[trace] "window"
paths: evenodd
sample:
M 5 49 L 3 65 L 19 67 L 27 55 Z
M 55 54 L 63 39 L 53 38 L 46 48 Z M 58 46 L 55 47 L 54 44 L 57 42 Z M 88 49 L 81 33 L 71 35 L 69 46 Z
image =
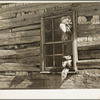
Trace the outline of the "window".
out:
M 74 11 L 72 12 L 67 12 L 63 15 L 60 15 L 48 17 L 43 17 L 41 20 L 41 59 L 42 59 L 41 61 L 42 71 L 47 71 L 51 69 L 62 69 L 62 60 L 63 56 L 67 56 L 70 55 L 72 60 L 72 66 L 71 66 L 75 71 L 76 67 L 77 54 L 76 50 L 77 52 L 76 37 L 77 39 L 76 34 L 76 12 Z M 72 22 L 72 26 L 69 33 L 68 31 L 67 34 L 67 39 L 65 40 L 62 39 L 62 36 L 64 32 L 62 31 L 60 27 L 61 19 L 62 18 L 66 16 L 70 16 Z M 64 36 L 63 36 L 64 38 L 66 37 Z

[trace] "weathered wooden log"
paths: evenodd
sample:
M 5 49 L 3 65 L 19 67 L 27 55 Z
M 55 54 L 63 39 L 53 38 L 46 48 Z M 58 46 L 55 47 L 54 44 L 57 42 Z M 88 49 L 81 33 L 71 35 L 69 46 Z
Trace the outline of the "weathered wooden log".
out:
M 90 69 L 96 68 L 100 68 L 100 60 L 98 59 L 95 59 L 91 60 L 82 60 L 77 62 L 77 65 L 78 69 L 89 69 L 92 68 Z
M 36 24 L 38 25 L 31 25 L 22 27 L 14 28 L 13 27 L 12 32 L 24 31 L 27 30 L 40 29 L 40 24 Z
M 97 2 L 93 3 L 95 2 L 83 2 L 81 3 L 75 3 L 74 2 L 73 7 L 79 9 L 77 8 L 82 8 L 94 6 L 99 6 L 100 4 Z
M 72 10 L 73 9 L 78 11 L 78 15 L 84 15 L 89 16 L 96 15 L 100 14 L 100 4 L 98 3 L 80 3 L 78 4 L 79 3 L 73 4 Z M 90 12 L 91 12 L 91 13 L 90 14 Z
M 1 59 L 0 57 L 0 64 L 7 63 L 18 63 L 18 62 L 17 58 L 13 58 L 9 59 L 11 58 L 5 59 Z
M 16 76 L 10 76 L 0 75 L 0 82 L 11 82 L 11 80 Z M 4 73 L 5 75 L 5 72 Z
M 86 50 L 80 51 L 78 52 L 79 58 L 78 56 L 79 60 L 92 59 L 100 59 L 100 50 L 94 50 L 96 49 L 92 50 Z
M 16 54 L 19 54 L 19 56 L 26 54 L 26 56 L 30 56 L 30 55 L 33 56 L 31 55 L 35 56 L 40 55 L 40 47 L 31 47 L 24 49 L 14 50 L 18 53 Z M 29 53 L 30 53 L 31 54 L 29 54 Z
M 84 41 L 78 42 L 78 47 L 84 46 L 82 47 L 86 46 L 90 46 L 99 45 L 100 44 L 100 40 L 97 41 L 87 42 Z
M 20 57 L 19 59 L 18 55 L 16 58 L 16 54 L 15 56 L 11 57 L 13 56 L 9 56 L 8 58 L 0 58 L 0 62 L 1 64 L 6 63 L 15 63 L 28 64 L 40 63 L 40 56 L 29 57 L 25 57 L 24 55 L 24 57 Z
M 40 42 L 30 42 L 32 43 L 28 43 L 18 44 L 6 45 L 1 45 L 0 48 L 0 50 L 20 50 L 23 49 L 21 50 L 27 49 L 32 47 L 33 48 L 40 47 Z
M 18 20 L 14 21 L 10 19 L 2 20 L 0 20 L 1 25 L 0 23 L 0 29 L 14 28 L 17 27 L 22 26 L 20 27 L 24 26 L 28 25 L 26 26 L 33 24 L 39 24 L 40 22 L 40 17 L 36 17 L 38 18 L 33 18 L 25 19 L 23 18 L 22 20 Z
M 49 4 L 51 3 L 47 4 L 43 4 L 45 3 L 39 4 L 34 5 L 34 3 L 32 3 L 26 6 L 25 5 L 18 7 L 20 6 L 16 7 L 13 7 L 5 9 L 0 9 L 0 14 L 8 14 L 21 12 L 25 12 L 34 11 L 38 10 L 45 9 L 56 6 L 57 5 L 61 5 L 58 3 L 59 4 L 55 3 Z M 27 6 L 27 10 L 26 8 Z M 45 5 L 45 6 L 44 7 L 44 5 Z
M 0 34 L 3 33 L 11 33 L 11 29 L 3 29 L 5 30 L 0 30 Z
M 85 30 L 78 30 L 78 37 L 82 37 L 85 36 L 83 37 L 88 36 L 92 36 L 99 35 L 100 33 L 100 29 L 98 28 L 99 29 L 95 29 Z
M 5 33 L 2 33 L 2 31 L 0 31 L 0 39 L 2 39 L 6 40 L 8 38 L 15 38 L 27 36 L 33 36 L 31 35 L 36 36 L 40 36 L 40 29 L 36 29 L 38 30 L 32 30 L 26 31 L 12 32 L 9 33 L 5 31 Z
M 98 10 L 95 6 L 95 8 L 88 10 L 90 9 L 84 10 L 86 9 L 79 11 L 78 12 L 78 16 L 85 16 L 83 15 L 88 16 L 99 15 L 100 13 L 100 7 Z M 90 14 L 90 12 L 91 12 L 91 13 Z
M 30 48 L 23 49 L 17 50 L 0 50 L 0 58 L 8 58 L 10 56 L 14 57 L 13 56 L 21 58 L 19 57 L 25 57 L 23 56 L 28 57 L 32 56 L 30 57 L 40 55 L 40 47 L 32 47 Z
M 79 52 L 80 51 L 85 50 L 100 50 L 100 44 L 96 45 L 83 46 L 78 47 Z
M 53 10 L 46 12 L 43 13 L 43 16 L 46 17 L 54 16 L 61 15 L 66 15 L 65 11 L 66 13 L 66 10 L 68 15 L 71 15 L 70 10 L 71 12 L 71 7 L 71 6 L 67 8 L 69 9 L 56 10 L 58 11 Z M 68 13 L 69 11 L 69 14 Z
M 78 25 L 78 31 L 89 30 L 95 29 L 95 30 L 100 28 L 100 24 L 89 24 L 91 25 L 87 24 L 80 24 L 82 25 Z
M 8 19 L 13 18 L 17 17 L 16 16 L 16 14 L 12 13 L 14 14 L 10 14 L 0 15 L 0 20 Z
M 28 64 L 24 65 L 26 64 L 14 63 L 2 63 L 4 64 L 0 64 L 0 71 L 40 71 L 40 68 L 35 67 L 38 65 L 41 65 L 39 63 L 37 64 L 33 63 L 35 64 Z
M 88 59 L 86 60 L 91 59 L 95 59 L 96 58 L 95 53 L 93 50 L 91 51 L 79 51 L 78 54 L 78 58 L 79 60 L 83 60 Z
M 29 64 L 40 63 L 40 56 L 35 56 L 33 57 L 22 57 L 24 58 L 21 57 L 18 59 L 18 63 Z
M 100 48 L 99 50 L 95 50 L 95 53 L 96 59 L 100 59 Z
M 15 44 L 20 44 L 25 43 L 38 42 L 40 41 L 40 36 L 36 36 L 32 35 L 32 36 L 27 37 L 29 36 L 22 37 L 12 38 L 6 38 L 4 42 L 4 39 L 0 39 L 0 45 L 4 45 Z

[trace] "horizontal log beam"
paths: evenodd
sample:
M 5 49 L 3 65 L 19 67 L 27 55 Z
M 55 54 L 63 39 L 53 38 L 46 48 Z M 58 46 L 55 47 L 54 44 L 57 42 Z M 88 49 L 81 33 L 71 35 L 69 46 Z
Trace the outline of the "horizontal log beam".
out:
M 81 37 L 92 36 L 99 35 L 100 33 L 100 29 L 98 28 L 99 29 L 95 29 L 85 30 L 78 30 L 78 35 L 76 36 Z
M 28 47 L 30 48 L 16 50 L 0 50 L 0 58 L 5 58 L 9 56 L 12 56 L 12 58 L 15 54 L 16 58 L 18 56 L 19 57 L 24 56 L 28 57 L 31 56 L 35 56 L 40 55 L 40 47 Z
M 80 51 L 89 50 L 100 50 L 100 44 L 96 45 L 83 46 L 78 47 L 79 52 Z
M 35 36 L 33 35 L 31 36 L 27 37 L 29 36 L 15 38 L 8 38 L 4 40 L 5 39 L 1 39 L 0 41 L 0 45 L 6 45 L 17 44 L 28 43 L 35 42 L 39 42 L 40 40 L 40 36 Z
M 77 62 L 77 65 L 78 69 L 87 69 L 85 68 L 89 69 L 94 68 L 99 68 L 100 70 L 100 59 L 96 59 L 92 60 L 81 60 Z
M 34 65 L 29 64 L 25 65 L 26 64 L 13 63 L 3 63 L 5 64 L 0 64 L 0 71 L 40 71 L 40 68 L 35 67 L 38 65 L 39 66 L 41 64 L 32 64 Z
M 32 30 L 26 31 L 12 32 L 9 33 L 5 31 L 5 33 L 2 33 L 2 31 L 0 31 L 0 39 L 4 39 L 5 40 L 9 38 L 16 38 L 20 37 L 31 36 L 31 35 L 36 36 L 40 36 L 40 29 L 36 29 L 38 30 Z
M 7 20 L 0 20 L 0 24 L 1 22 L 0 27 L 0 31 L 2 29 L 13 28 L 21 26 L 22 28 L 22 26 L 26 26 L 27 24 L 27 26 L 32 24 L 36 24 L 40 23 L 41 20 L 40 17 L 34 17 L 36 18 L 32 17 L 34 18 L 24 19 L 24 18 L 21 20 L 16 19 L 18 20 L 5 19 Z
M 81 24 L 79 25 L 78 26 L 78 32 L 85 30 L 86 32 L 86 30 L 90 30 L 95 29 L 95 30 L 100 28 L 100 24 Z
M 91 46 L 98 45 L 100 44 L 100 40 L 96 41 L 88 42 L 81 41 L 80 43 L 78 40 L 78 47 L 82 47 L 83 45 L 83 47 L 87 46 Z
M 77 10 L 78 12 L 79 17 L 80 16 L 84 15 L 89 16 L 96 15 L 100 14 L 100 4 L 95 2 L 96 3 L 79 3 L 73 4 L 72 8 L 73 10 Z M 90 14 L 90 12 L 91 12 L 91 13 Z
M 15 56 L 11 57 L 10 56 L 7 58 L 0 58 L 0 62 L 1 64 L 4 63 L 16 63 L 29 64 L 40 63 L 40 56 L 35 56 L 31 57 L 30 56 L 28 57 L 27 57 L 23 56 L 25 57 L 20 57 L 20 58 Z
M 33 48 L 40 47 L 40 42 L 30 42 L 32 43 L 27 43 L 17 44 L 5 45 L 0 45 L 0 50 L 22 50 L 32 47 Z
M 95 59 L 96 57 L 95 51 L 93 50 L 91 51 L 79 51 L 78 54 L 78 59 L 80 60 L 91 59 Z M 99 51 L 99 53 L 100 53 L 100 52 Z
M 22 27 L 14 28 L 13 27 L 12 32 L 24 31 L 27 30 L 40 29 L 40 24 L 36 25 L 31 25 Z
M 14 13 L 12 14 L 10 14 L 0 15 L 0 20 L 10 19 L 11 18 L 15 18 L 16 16 L 16 14 Z
M 45 3 L 39 4 L 35 4 L 34 6 L 34 3 L 32 3 L 26 6 L 25 5 L 18 7 L 20 6 L 16 7 L 12 7 L 5 9 L 0 9 L 0 15 L 5 14 L 17 13 L 22 12 L 26 12 L 39 10 L 48 8 L 53 7 L 61 4 L 57 3 L 59 4 L 55 3 L 49 4 L 51 3 L 47 4 L 43 4 Z M 45 6 L 44 7 L 44 5 L 45 5 Z M 27 8 L 27 9 L 26 10 L 26 8 Z

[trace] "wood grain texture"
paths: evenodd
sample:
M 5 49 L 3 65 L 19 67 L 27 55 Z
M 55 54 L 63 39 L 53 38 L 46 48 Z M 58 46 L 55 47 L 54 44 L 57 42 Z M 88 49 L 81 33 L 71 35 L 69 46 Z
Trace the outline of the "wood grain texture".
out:
M 72 9 L 75 10 L 79 11 L 78 12 L 78 15 L 87 15 L 88 16 L 100 14 L 100 4 L 95 2 L 96 3 L 79 3 L 73 4 L 73 5 Z
M 83 47 L 88 46 L 93 46 L 91 45 L 95 46 L 93 45 L 99 45 L 100 43 L 99 41 L 100 41 L 99 39 L 98 41 L 84 42 L 86 41 L 82 42 L 84 41 L 78 42 L 78 47 L 82 47 L 83 45 Z
M 95 29 L 95 30 L 99 28 L 100 28 L 100 24 L 89 24 L 91 25 L 87 24 L 80 24 L 82 25 L 78 25 L 78 31 L 89 30 Z
M 94 50 L 90 50 L 89 52 L 89 50 L 87 51 L 83 50 L 85 51 L 78 51 L 78 56 L 79 54 L 78 59 L 81 60 L 85 60 L 88 59 L 86 60 L 91 59 L 95 59 L 96 58 Z
M 82 60 L 77 62 L 77 65 L 78 69 L 89 69 L 92 68 L 90 69 L 96 68 L 100 68 L 100 60 L 96 59 L 92 59 L 94 60 Z
M 0 23 L 0 29 L 4 29 L 11 28 L 20 27 L 18 26 L 22 27 L 20 26 L 26 26 L 27 24 L 27 26 L 32 24 L 36 24 L 40 23 L 40 17 L 35 17 L 37 18 L 31 18 L 27 19 L 23 18 L 22 20 L 16 19 L 17 20 L 8 19 L 4 20 L 0 20 L 1 25 Z
M 7 45 L 12 44 L 17 44 L 26 43 L 35 42 L 39 42 L 40 40 L 40 36 L 36 36 L 32 35 L 34 36 L 27 36 L 23 37 L 11 38 L 6 38 L 4 42 L 3 38 L 1 41 L 0 39 L 0 45 L 6 45 L 9 44 Z
M 14 32 L 10 32 L 10 33 L 5 31 L 5 33 L 2 33 L 2 31 L 0 31 L 0 39 L 4 39 L 4 40 L 8 38 L 15 38 L 29 36 L 40 36 L 40 29 L 35 30 L 33 29 L 31 30 L 27 31 L 29 30 L 24 31 Z
M 35 66 L 40 64 L 28 64 L 24 65 L 26 64 L 14 63 L 2 63 L 4 64 L 0 64 L 0 71 L 40 71 L 40 69 Z
M 78 50 L 80 51 L 84 50 L 82 51 L 87 50 L 100 50 L 100 44 L 96 45 L 94 45 L 82 46 L 78 47 Z
M 22 12 L 26 12 L 39 10 L 48 8 L 53 7 L 60 4 L 55 3 L 49 4 L 51 3 L 47 4 L 44 3 L 40 4 L 42 3 L 38 4 L 33 5 L 35 4 L 33 3 L 31 3 L 31 4 L 19 6 L 17 7 L 12 7 L 2 10 L 0 10 L 0 14 L 8 14 Z M 45 6 L 44 7 L 44 5 L 45 5 Z M 27 8 L 27 9 L 26 10 L 26 8 Z
M 0 46 L 0 50 L 21 50 L 22 48 L 22 50 L 33 47 L 34 48 L 41 46 L 40 45 L 40 41 L 38 42 L 33 42 L 29 43 L 17 44 L 6 45 L 2 45 Z
M 36 24 L 38 25 L 32 25 L 26 26 L 15 28 L 12 29 L 12 32 L 15 32 L 28 30 L 36 29 L 40 29 L 40 24 Z

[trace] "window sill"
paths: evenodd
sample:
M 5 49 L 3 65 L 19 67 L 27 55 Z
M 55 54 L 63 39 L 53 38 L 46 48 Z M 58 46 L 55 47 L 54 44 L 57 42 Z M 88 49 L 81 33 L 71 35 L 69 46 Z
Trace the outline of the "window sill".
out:
M 61 72 L 56 72 L 44 71 L 39 72 L 42 74 L 61 74 Z M 73 71 L 69 71 L 71 72 L 68 72 L 68 74 L 78 74 L 78 72 Z

